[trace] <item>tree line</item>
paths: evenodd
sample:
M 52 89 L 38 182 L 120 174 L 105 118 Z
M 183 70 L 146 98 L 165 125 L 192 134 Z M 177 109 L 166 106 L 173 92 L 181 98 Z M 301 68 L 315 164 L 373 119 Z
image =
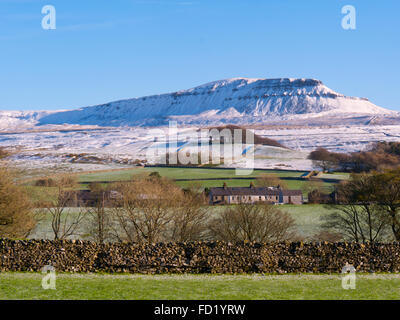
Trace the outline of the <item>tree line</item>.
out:
M 0 170 L 0 238 L 27 238 L 31 236 L 38 223 L 48 223 L 51 227 L 53 239 L 67 239 L 73 237 L 88 239 L 99 243 L 120 241 L 139 242 L 181 242 L 201 240 L 244 241 L 270 242 L 287 240 L 292 241 L 301 239 L 296 232 L 296 225 L 292 217 L 277 206 L 265 204 L 241 204 L 233 206 L 210 207 L 202 189 L 194 184 L 184 191 L 172 181 L 155 174 L 148 176 L 138 176 L 128 181 L 104 185 L 93 182 L 89 187 L 95 201 L 89 206 L 81 202 L 77 208 L 71 208 L 71 201 L 79 203 L 76 178 L 72 175 L 59 175 L 44 184 L 52 187 L 41 188 L 43 193 L 41 198 L 33 201 L 26 188 L 16 182 L 16 175 L 12 169 L 2 166 Z M 400 240 L 400 169 L 352 174 L 350 180 L 340 183 L 335 190 L 336 204 L 327 206 L 332 212 L 322 217 L 321 231 L 309 240 L 320 241 L 339 241 L 344 240 L 362 243 Z M 275 185 L 278 181 L 275 176 L 262 176 L 256 183 L 262 185 Z
M 50 223 L 54 240 L 65 239 L 77 236 L 101 243 L 116 241 L 123 241 L 143 243 L 147 242 L 151 243 L 164 241 L 179 242 L 202 240 L 245 241 L 279 241 L 296 239 L 294 220 L 286 213 L 271 205 L 265 204 L 243 204 L 232 207 L 219 207 L 217 212 L 209 207 L 204 193 L 196 184 L 184 190 L 172 181 L 154 174 L 150 176 L 138 176 L 126 182 L 121 182 L 105 185 L 93 183 L 89 186 L 92 194 L 96 195 L 94 203 L 88 207 L 84 203 L 73 209 L 69 207 L 72 200 L 79 203 L 76 178 L 71 175 L 60 175 L 39 183 L 50 187 L 44 188 L 42 198 L 34 203 L 29 197 L 25 188 L 15 182 L 15 176 L 11 169 L 2 167 L 0 171 L 0 237 L 19 238 L 28 238 L 38 223 Z
M 362 172 L 369 172 L 375 170 L 393 169 L 400 166 L 400 142 L 375 142 L 369 150 L 350 153 L 339 153 L 331 152 L 324 148 L 318 148 L 311 152 L 308 158 L 314 162 L 315 166 L 319 167 L 324 171 L 332 170 L 361 173 Z
M 336 189 L 336 205 L 328 206 L 335 211 L 325 217 L 323 227 L 326 230 L 333 230 L 343 238 L 347 240 L 363 243 L 385 241 L 393 239 L 400 242 L 400 169 L 391 170 L 375 171 L 368 173 L 352 174 L 350 180 L 346 182 L 342 182 Z

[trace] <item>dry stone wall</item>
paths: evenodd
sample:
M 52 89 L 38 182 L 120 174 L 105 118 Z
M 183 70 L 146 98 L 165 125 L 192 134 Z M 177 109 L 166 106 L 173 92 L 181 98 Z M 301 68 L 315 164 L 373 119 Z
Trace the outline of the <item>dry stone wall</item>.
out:
M 0 239 L 0 271 L 40 271 L 46 265 L 53 265 L 58 272 L 102 272 L 157 273 L 289 273 L 302 272 L 321 273 L 340 272 L 346 263 L 352 264 L 358 272 L 400 272 L 400 243 L 370 244 L 340 243 L 268 243 L 264 244 L 256 243 L 197 242 L 181 243 L 167 243 L 147 244 L 127 243 L 97 244 L 92 242 L 76 240 L 55 241 L 49 240 L 18 240 Z

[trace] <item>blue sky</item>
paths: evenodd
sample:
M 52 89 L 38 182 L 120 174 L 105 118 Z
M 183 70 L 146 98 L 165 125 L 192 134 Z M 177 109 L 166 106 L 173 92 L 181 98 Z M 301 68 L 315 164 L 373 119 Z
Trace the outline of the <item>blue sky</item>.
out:
M 68 109 L 139 96 L 169 92 L 188 88 L 211 81 L 233 77 L 254 77 L 267 78 L 292 77 L 320 79 L 330 88 L 346 95 L 368 97 L 374 104 L 400 111 L 400 0 L 303 0 L 146 0 L 83 1 L 69 0 L 0 0 L 0 110 Z M 344 30 L 341 26 L 341 7 L 348 4 L 355 6 L 357 13 L 357 30 Z M 52 4 L 56 9 L 56 30 L 41 29 L 42 6 Z

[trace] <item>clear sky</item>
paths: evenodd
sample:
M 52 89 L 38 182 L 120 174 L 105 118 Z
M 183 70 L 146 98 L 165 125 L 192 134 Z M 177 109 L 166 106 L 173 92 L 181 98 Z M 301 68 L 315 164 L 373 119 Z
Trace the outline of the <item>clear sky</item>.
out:
M 270 78 L 287 77 L 320 79 L 330 88 L 346 95 L 368 97 L 374 104 L 400 111 L 400 0 L 245 0 L 115 0 L 111 1 L 89 0 L 0 0 L 0 110 L 21 110 L 66 109 L 98 104 L 116 100 L 185 89 L 211 81 L 233 77 Z M 344 30 L 341 26 L 341 8 L 348 3 L 356 8 L 356 30 Z M 42 6 L 52 4 L 56 10 L 56 30 L 42 30 Z

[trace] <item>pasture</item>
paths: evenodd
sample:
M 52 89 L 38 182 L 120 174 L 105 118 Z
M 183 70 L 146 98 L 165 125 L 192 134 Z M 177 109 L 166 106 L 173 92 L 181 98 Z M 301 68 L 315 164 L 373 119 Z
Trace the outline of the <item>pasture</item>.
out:
M 275 174 L 287 184 L 289 189 L 303 189 L 308 180 L 300 178 L 308 172 L 304 171 L 274 170 L 254 170 L 248 175 L 238 175 L 235 169 L 185 168 L 159 167 L 145 167 L 143 168 L 137 168 L 104 172 L 95 172 L 79 174 L 79 181 L 85 185 L 91 182 L 103 182 L 124 181 L 132 179 L 136 175 L 148 175 L 152 172 L 157 172 L 163 177 L 176 180 L 177 184 L 184 188 L 194 184 L 198 185 L 204 188 L 217 187 L 223 186 L 224 181 L 228 186 L 235 187 L 247 187 L 251 182 L 255 182 L 257 177 L 263 174 Z M 323 189 L 328 192 L 333 190 L 334 183 L 338 183 L 341 179 L 349 177 L 345 174 L 326 174 L 322 177 L 328 181 L 321 180 Z
M 21 273 L 5 272 L 0 274 L 0 299 L 72 299 L 98 300 L 103 299 L 110 300 L 114 299 L 157 300 L 161 299 L 172 300 L 178 299 L 197 300 L 213 299 L 240 300 L 244 299 L 255 300 L 267 300 L 271 299 L 290 300 L 306 300 L 311 299 L 322 300 L 337 299 L 341 300 L 362 299 L 387 299 L 398 300 L 400 296 L 400 274 L 356 274 L 356 288 L 346 290 L 342 288 L 342 276 L 337 274 L 327 275 L 310 274 L 264 275 L 257 274 L 251 275 L 143 275 L 111 274 L 70 274 L 64 273 L 56 274 L 56 290 L 43 290 L 41 283 L 43 275 L 39 273 Z
M 225 181 L 228 186 L 235 187 L 239 186 L 246 187 L 257 178 L 260 174 L 271 173 L 276 174 L 288 185 L 289 189 L 302 189 L 308 181 L 300 177 L 307 172 L 297 171 L 273 170 L 255 170 L 248 176 L 237 176 L 235 169 L 186 168 L 156 167 L 147 167 L 143 168 L 138 167 L 130 169 L 97 172 L 81 173 L 77 175 L 80 189 L 88 188 L 88 183 L 95 182 L 105 183 L 117 181 L 126 181 L 138 175 L 147 176 L 152 172 L 158 172 L 161 176 L 176 180 L 177 184 L 184 188 L 192 184 L 196 184 L 204 188 L 222 186 Z M 287 212 L 294 218 L 296 225 L 296 233 L 303 238 L 308 239 L 320 231 L 321 222 L 321 217 L 331 212 L 325 205 L 312 205 L 306 204 L 304 205 L 283 205 L 278 208 Z M 32 199 L 36 201 L 45 200 L 55 195 L 56 189 L 51 187 L 35 187 L 32 181 L 25 186 Z M 53 236 L 51 228 L 51 221 L 49 216 L 45 216 L 38 224 L 31 234 L 30 238 L 44 238 L 51 239 Z M 338 173 L 336 174 L 325 174 L 324 178 L 340 181 L 343 178 L 348 178 L 348 175 Z M 78 238 L 85 239 L 85 220 L 74 238 Z M 323 182 L 322 187 L 327 191 L 333 190 L 333 182 Z M 224 209 L 224 207 L 210 207 L 210 217 L 214 217 L 214 213 Z M 78 209 L 70 209 L 73 213 Z M 306 191 L 303 190 L 303 195 L 306 196 Z
M 323 216 L 332 212 L 329 208 L 323 205 L 314 204 L 298 205 L 288 205 L 279 206 L 279 209 L 288 213 L 295 221 L 295 230 L 298 235 L 306 239 L 311 237 L 319 232 L 323 222 L 321 219 Z M 46 214 L 39 222 L 28 238 L 41 239 L 52 239 L 54 237 L 51 226 L 51 218 L 49 214 Z M 84 218 L 77 231 L 75 236 L 72 236 L 73 239 L 87 239 L 86 232 L 87 220 Z M 226 206 L 209 206 L 210 212 L 210 218 L 215 217 L 217 212 L 226 208 Z M 70 214 L 70 218 L 73 216 L 78 214 L 78 208 L 70 208 L 65 210 Z M 67 218 L 67 215 L 63 215 L 63 219 Z
M 248 187 L 251 182 L 256 183 L 256 178 L 263 174 L 275 174 L 286 183 L 289 189 L 298 189 L 303 190 L 303 196 L 307 199 L 307 193 L 306 188 L 308 181 L 300 177 L 308 172 L 304 171 L 270 170 L 254 170 L 250 175 L 244 176 L 237 176 L 235 169 L 185 168 L 155 167 L 134 167 L 136 168 L 80 173 L 76 173 L 79 184 L 78 189 L 88 189 L 91 182 L 99 182 L 105 184 L 120 181 L 127 181 L 137 176 L 147 176 L 152 172 L 157 172 L 163 177 L 175 180 L 176 184 L 183 188 L 187 188 L 193 184 L 202 188 L 221 187 L 224 182 L 230 187 Z M 52 188 L 39 187 L 34 185 L 35 180 L 32 179 L 24 183 L 31 197 L 35 201 L 41 201 L 52 195 Z M 324 174 L 322 179 L 329 179 L 321 182 L 322 191 L 329 192 L 333 191 L 335 183 L 339 183 L 343 179 L 347 179 L 349 175 L 340 173 Z
M 98 173 L 94 172 L 85 174 L 80 174 L 78 178 L 82 181 L 108 181 L 129 180 L 133 175 L 140 174 L 148 174 L 155 171 L 159 172 L 161 176 L 173 179 L 196 179 L 219 178 L 231 178 L 238 177 L 235 169 L 195 168 L 152 167 L 132 168 L 134 169 L 118 170 Z M 251 174 L 241 177 L 254 178 L 263 173 L 274 173 L 281 177 L 299 177 L 306 172 L 296 171 L 272 170 L 253 170 Z

